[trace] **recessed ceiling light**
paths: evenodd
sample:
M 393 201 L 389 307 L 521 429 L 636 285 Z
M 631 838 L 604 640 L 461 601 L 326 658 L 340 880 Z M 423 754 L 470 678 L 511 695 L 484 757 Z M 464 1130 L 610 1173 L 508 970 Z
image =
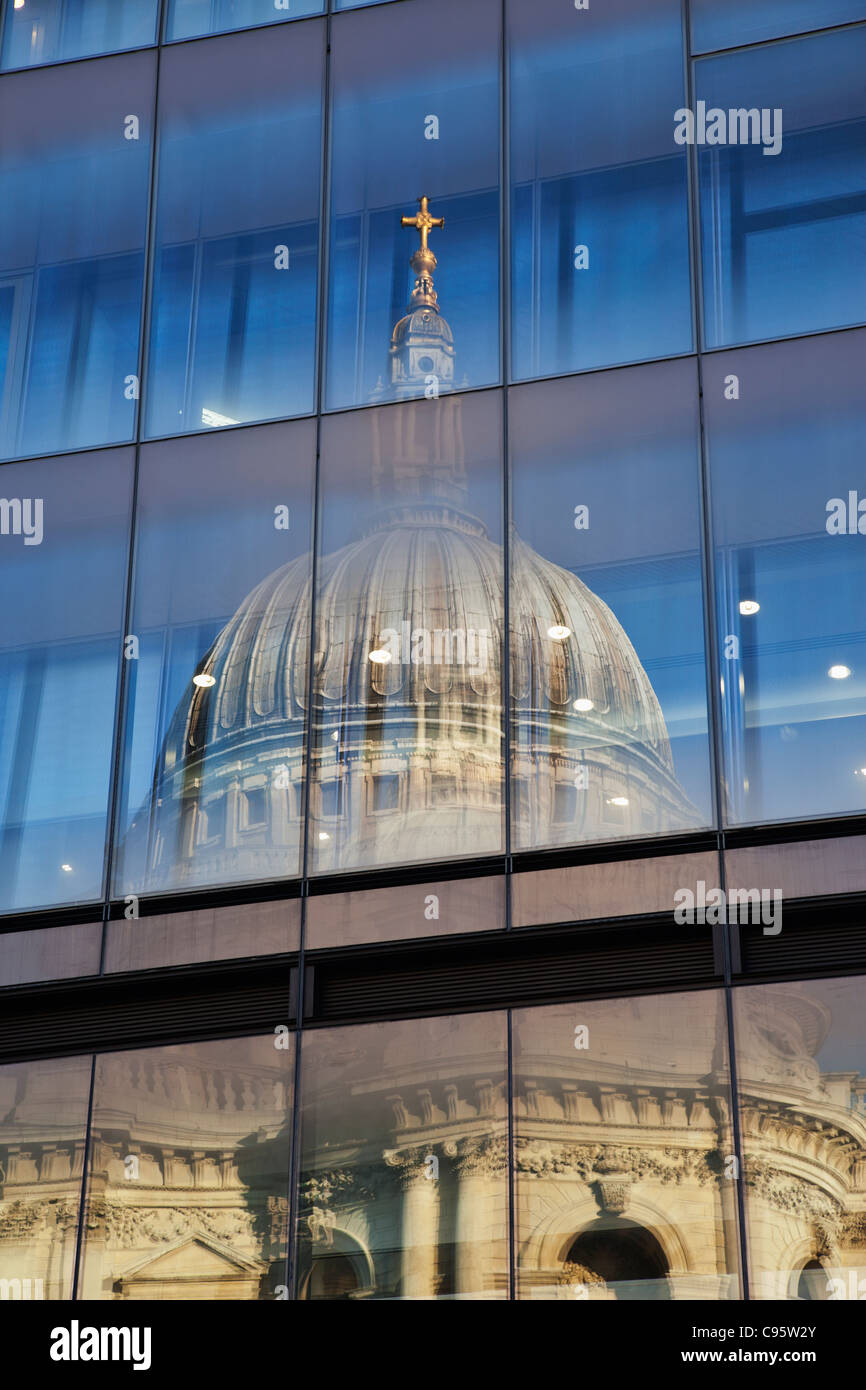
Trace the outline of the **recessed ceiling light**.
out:
M 755 614 L 760 611 L 760 604 L 754 600 L 742 600 L 739 604 L 739 611 L 742 616 L 750 616 Z
M 552 625 L 548 630 L 548 636 L 554 640 L 559 641 L 565 641 L 571 634 L 571 629 L 562 625 Z
M 855 775 L 860 775 L 866 777 L 866 767 L 862 767 L 855 770 Z
M 193 678 L 193 684 L 201 688 L 208 688 L 213 686 L 216 682 L 215 677 L 206 673 L 198 673 Z
M 318 837 L 320 841 L 327 841 L 330 839 L 330 835 L 326 832 L 320 831 Z
M 580 697 L 573 702 L 573 707 L 576 711 L 585 712 L 592 710 L 594 706 L 594 702 L 588 698 L 584 697 Z
M 391 652 L 385 649 L 375 649 L 369 653 L 369 660 L 375 664 L 387 664 L 392 660 L 392 656 Z
M 609 799 L 609 804 L 622 807 L 623 806 L 629 806 L 629 798 L 622 796 L 616 796 Z
M 67 872 L 72 872 L 72 866 L 67 863 L 63 863 L 61 866 L 62 871 Z
M 840 680 L 848 678 L 851 674 L 851 668 L 843 664 L 836 664 L 830 667 L 827 674 L 831 679 Z

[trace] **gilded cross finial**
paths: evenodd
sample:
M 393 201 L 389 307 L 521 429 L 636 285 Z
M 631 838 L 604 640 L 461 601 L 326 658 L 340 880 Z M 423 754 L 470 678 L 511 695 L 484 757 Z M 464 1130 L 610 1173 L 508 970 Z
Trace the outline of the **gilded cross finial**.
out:
M 400 224 L 404 227 L 415 227 L 419 232 L 421 240 L 421 250 L 426 252 L 428 248 L 428 235 L 432 228 L 444 227 L 444 218 L 435 218 L 428 212 L 428 195 L 424 195 L 418 200 L 420 212 L 413 217 L 402 216 Z

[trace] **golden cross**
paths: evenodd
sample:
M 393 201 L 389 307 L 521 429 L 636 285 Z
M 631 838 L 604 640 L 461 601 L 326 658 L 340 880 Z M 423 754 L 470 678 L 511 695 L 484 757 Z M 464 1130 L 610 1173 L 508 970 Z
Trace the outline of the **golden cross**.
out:
M 425 194 L 418 200 L 420 212 L 413 217 L 402 216 L 400 224 L 404 227 L 415 227 L 419 231 L 421 239 L 421 249 L 425 252 L 428 248 L 428 234 L 431 228 L 438 227 L 444 227 L 444 218 L 433 218 L 428 211 L 428 198 Z

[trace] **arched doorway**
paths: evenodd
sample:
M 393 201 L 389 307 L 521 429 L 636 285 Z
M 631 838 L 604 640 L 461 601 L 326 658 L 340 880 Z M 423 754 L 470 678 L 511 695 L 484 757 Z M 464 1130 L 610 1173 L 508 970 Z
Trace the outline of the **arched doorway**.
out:
M 596 1283 L 603 1279 L 609 1294 L 619 1300 L 638 1299 L 670 1299 L 671 1293 L 668 1278 L 668 1261 L 656 1237 L 644 1227 L 620 1217 L 605 1216 L 592 1223 L 573 1240 L 564 1253 L 564 1263 L 588 1271 L 589 1282 Z

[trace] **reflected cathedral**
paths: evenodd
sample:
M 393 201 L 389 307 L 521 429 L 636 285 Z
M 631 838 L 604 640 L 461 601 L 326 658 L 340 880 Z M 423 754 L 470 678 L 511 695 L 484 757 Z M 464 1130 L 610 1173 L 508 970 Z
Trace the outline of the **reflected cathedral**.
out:
M 360 538 L 320 559 L 316 596 L 310 796 L 312 873 L 398 863 L 501 852 L 503 844 L 503 670 L 505 598 L 503 552 L 472 508 L 463 433 L 463 400 L 453 392 L 457 356 L 452 331 L 438 304 L 429 232 L 445 223 L 430 214 L 426 197 L 403 225 L 418 229 L 420 243 L 409 262 L 416 278 L 405 316 L 394 327 L 388 355 L 388 383 L 378 382 L 371 399 L 383 407 L 363 412 L 372 430 L 372 485 L 378 511 Z M 309 556 L 301 556 L 269 575 L 246 597 L 203 658 L 173 716 L 155 768 L 152 793 L 130 833 L 131 857 L 145 870 L 133 889 L 155 891 L 242 878 L 267 879 L 294 873 L 303 821 L 304 735 L 312 606 Z M 572 573 L 537 554 L 514 532 L 511 539 L 510 683 L 516 733 L 512 769 L 513 840 L 516 848 L 676 831 L 695 823 L 695 813 L 676 778 L 665 722 L 657 697 L 629 638 L 609 607 Z
M 429 230 L 442 225 L 420 200 L 414 291 L 390 343 L 388 380 L 371 411 L 376 524 L 320 563 L 313 673 L 312 823 L 320 830 L 318 869 L 435 858 L 501 848 L 503 553 L 470 505 L 452 332 L 438 305 Z M 526 1010 L 514 1078 L 518 1293 L 525 1298 L 731 1298 L 739 1295 L 726 1024 L 717 994 L 710 992 L 580 1005 L 601 1044 L 583 1054 L 572 1045 L 574 1010 Z M 501 1298 L 508 1292 L 506 1074 L 501 1015 L 424 1020 L 426 1046 L 417 1047 L 418 1022 L 315 1032 L 306 1043 L 299 1195 L 299 1295 L 308 1298 Z M 97 1058 L 83 1274 L 87 1298 L 276 1298 L 285 1284 L 292 1096 L 290 1059 L 265 1036 Z M 147 888 L 237 877 L 279 877 L 300 834 L 311 593 L 307 555 L 268 575 L 239 607 L 201 662 L 172 721 L 136 832 L 147 835 Z M 676 829 L 689 821 L 659 703 L 631 643 L 611 610 L 572 574 L 512 537 L 511 686 L 522 730 L 513 761 L 516 838 L 521 844 Z M 739 992 L 738 1057 L 752 1258 L 770 1296 L 825 1297 L 830 1271 L 858 1270 L 866 1242 L 866 1122 L 860 1073 L 821 1070 L 815 1059 L 832 1025 L 828 1008 L 797 984 Z M 0 1247 L 6 1279 L 42 1278 L 46 1297 L 66 1297 L 72 1272 L 84 1154 L 87 1077 L 72 1084 L 62 1063 L 9 1065 L 0 1073 Z

